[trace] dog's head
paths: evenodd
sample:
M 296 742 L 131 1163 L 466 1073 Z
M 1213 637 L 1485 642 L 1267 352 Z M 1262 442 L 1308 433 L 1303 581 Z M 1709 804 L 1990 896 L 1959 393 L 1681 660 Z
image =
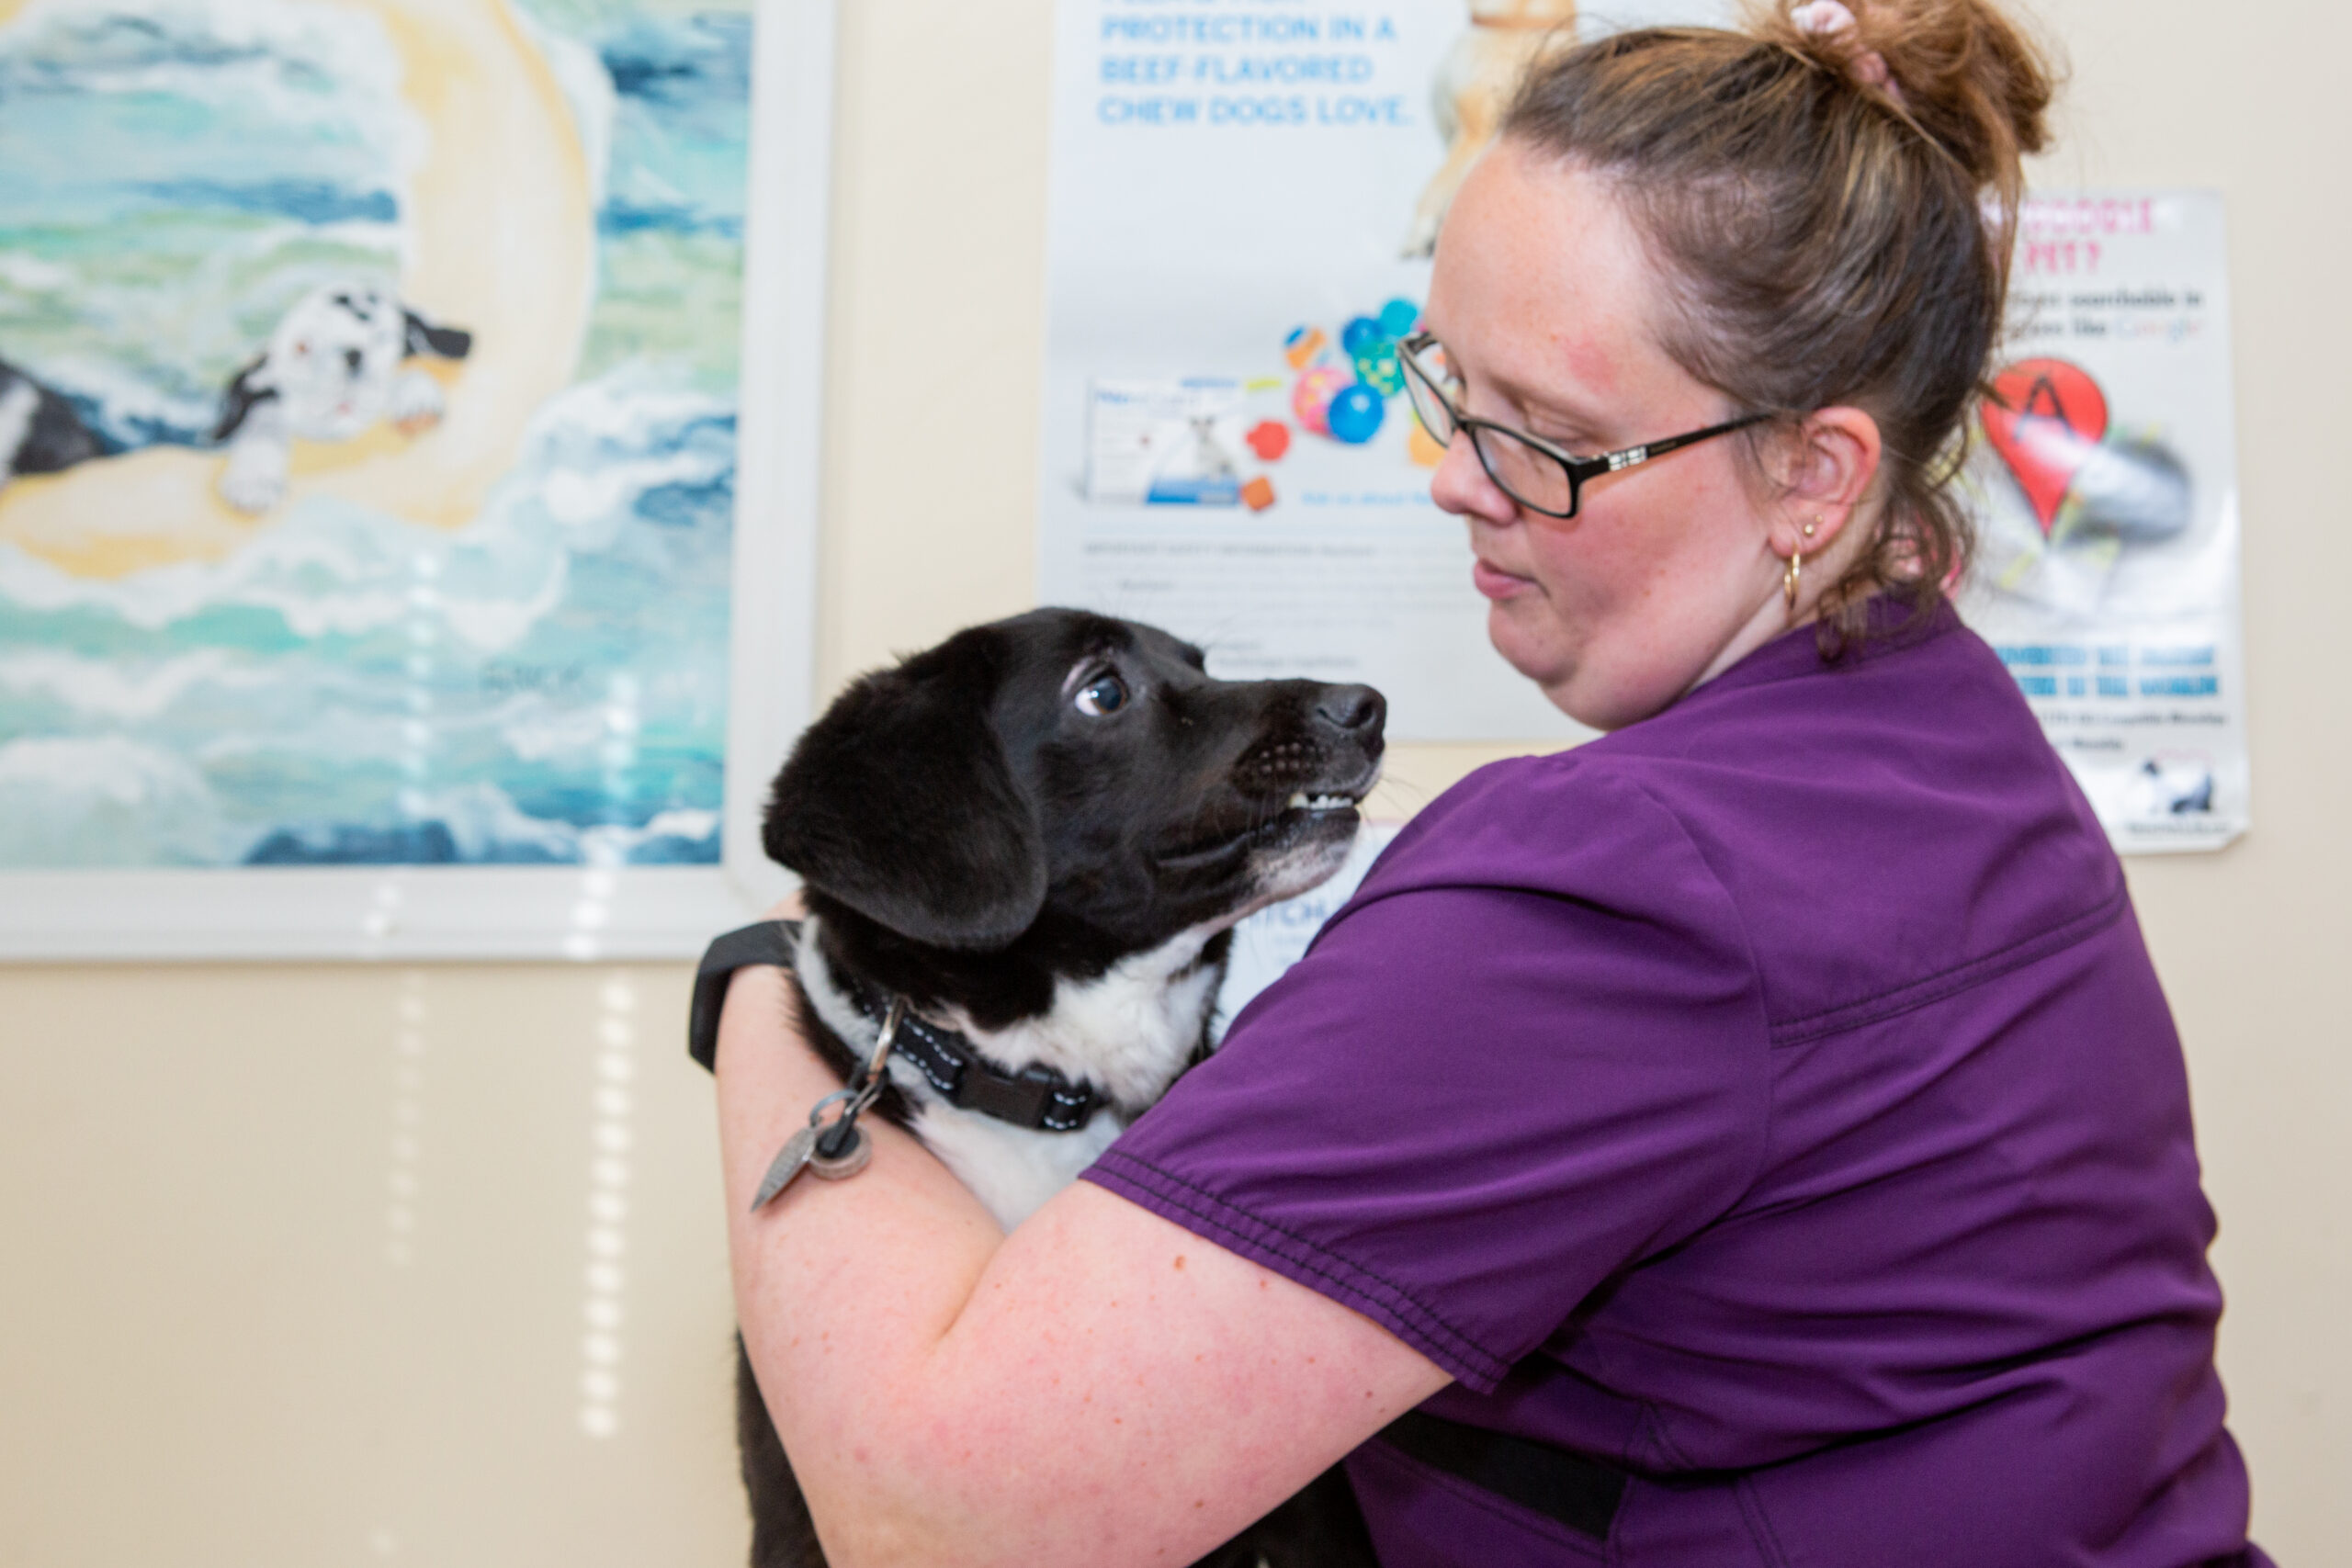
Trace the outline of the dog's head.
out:
M 395 378 L 403 359 L 421 355 L 464 359 L 473 344 L 469 332 L 434 325 L 380 289 L 356 283 L 337 283 L 315 288 L 297 301 L 280 321 L 263 356 L 235 378 L 216 440 L 232 436 L 255 401 L 275 397 L 290 433 L 309 440 L 350 440 L 383 418 L 390 407 Z
M 406 324 L 399 303 L 378 289 L 356 284 L 335 284 L 311 289 L 290 308 L 273 334 L 264 365 L 292 433 L 316 440 L 343 440 L 357 435 L 384 416 L 393 378 L 405 350 Z
M 976 628 L 854 683 L 804 736 L 776 780 L 765 823 L 765 848 L 819 894 L 923 946 L 964 952 L 999 952 L 1027 937 L 1111 954 L 1143 951 L 1188 930 L 1217 924 L 1319 883 L 1343 861 L 1360 823 L 1355 807 L 1377 777 L 1385 703 L 1372 688 L 1295 680 L 1234 683 L 1208 677 L 1200 650 L 1152 627 L 1070 610 L 1044 610 Z

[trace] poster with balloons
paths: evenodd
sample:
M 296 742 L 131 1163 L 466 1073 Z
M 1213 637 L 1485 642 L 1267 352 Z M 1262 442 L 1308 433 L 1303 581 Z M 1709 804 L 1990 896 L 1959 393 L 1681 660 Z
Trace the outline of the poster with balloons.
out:
M 1980 524 L 1980 549 L 1962 609 L 2000 653 L 2122 852 L 2217 849 L 2246 828 L 2248 787 L 2239 618 L 2239 533 L 2222 206 L 2214 193 L 2051 193 L 2034 195 L 2022 214 L 2006 337 L 1964 480 Z
M 1396 346 L 1418 323 L 1438 220 L 1517 72 L 1536 51 L 1575 37 L 1573 0 L 1201 1 L 1178 6 L 1128 0 L 1064 0 L 1058 9 L 1040 525 L 1041 596 L 1161 624 L 1204 645 L 1213 671 L 1230 679 L 1294 674 L 1372 682 L 1390 698 L 1390 735 L 1403 740 L 1572 739 L 1582 732 L 1492 653 L 1463 529 L 1430 502 L 1428 476 L 1440 453 L 1408 411 Z
M 1039 541 L 1041 594 L 1168 626 L 1208 649 L 1213 671 L 1232 677 L 1306 673 L 1378 684 L 1391 699 L 1390 734 L 1400 740 L 1574 740 L 1582 733 L 1492 654 L 1463 535 L 1430 501 L 1428 474 L 1440 455 L 1400 393 L 1396 345 L 1417 323 L 1439 221 L 1517 74 L 1544 51 L 1630 24 L 1728 21 L 1730 7 L 1699 0 L 1627 0 L 1607 8 L 1561 0 L 1302 0 L 1274 9 L 1250 0 L 1060 0 L 1057 26 Z M 2215 196 L 2041 193 L 2024 211 L 2007 334 L 1962 483 L 1983 533 L 1962 611 L 1998 649 L 2123 851 L 2217 848 L 2245 828 L 2247 793 L 2237 615 L 2238 529 L 2222 213 Z

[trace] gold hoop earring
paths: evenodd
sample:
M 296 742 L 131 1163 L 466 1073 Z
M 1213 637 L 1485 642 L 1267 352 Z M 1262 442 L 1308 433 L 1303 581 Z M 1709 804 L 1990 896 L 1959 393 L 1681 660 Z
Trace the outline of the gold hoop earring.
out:
M 1784 598 L 1789 611 L 1793 614 L 1800 589 L 1803 553 L 1801 546 L 1793 549 L 1787 562 L 1783 579 Z M 1817 514 L 1814 520 L 1804 526 L 1803 533 L 1804 538 L 1809 539 L 1815 536 L 1823 519 Z

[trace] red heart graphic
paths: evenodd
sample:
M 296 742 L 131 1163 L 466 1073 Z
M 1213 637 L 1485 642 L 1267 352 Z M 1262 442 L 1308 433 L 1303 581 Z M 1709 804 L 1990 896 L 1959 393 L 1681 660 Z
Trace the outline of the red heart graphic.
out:
M 2105 434 L 2109 419 L 2107 400 L 2097 381 L 2081 367 L 2058 359 L 2031 359 L 2007 366 L 1993 378 L 1993 396 L 1981 402 L 1981 416 L 1988 439 L 2018 480 L 2046 537 L 2077 472 Z

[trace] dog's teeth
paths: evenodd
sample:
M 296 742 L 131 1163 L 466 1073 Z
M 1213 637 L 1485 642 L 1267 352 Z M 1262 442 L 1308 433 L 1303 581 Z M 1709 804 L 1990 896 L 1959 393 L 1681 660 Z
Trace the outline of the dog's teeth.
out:
M 1329 811 L 1353 807 L 1358 803 L 1354 797 L 1342 795 L 1309 795 L 1304 791 L 1294 792 L 1286 803 L 1286 808 L 1314 811 Z

